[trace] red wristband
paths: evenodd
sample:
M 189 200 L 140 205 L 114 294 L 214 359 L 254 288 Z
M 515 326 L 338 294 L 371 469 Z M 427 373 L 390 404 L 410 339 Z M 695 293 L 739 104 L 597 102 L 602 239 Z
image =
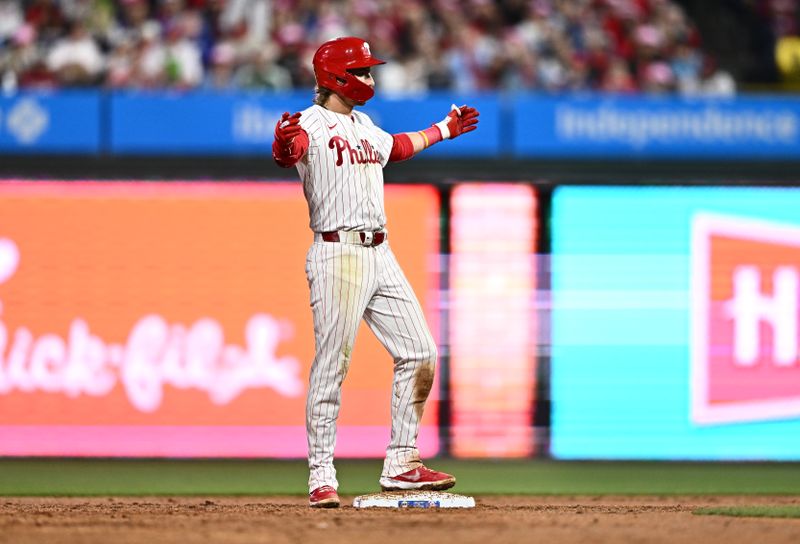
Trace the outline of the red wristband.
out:
M 422 136 L 425 142 L 425 148 L 429 147 L 434 144 L 442 141 L 442 135 L 437 126 L 432 126 L 418 133 Z
M 389 159 L 390 162 L 396 162 L 405 160 L 411 158 L 414 154 L 414 148 L 411 140 L 407 134 L 403 133 L 393 134 L 393 144 Z

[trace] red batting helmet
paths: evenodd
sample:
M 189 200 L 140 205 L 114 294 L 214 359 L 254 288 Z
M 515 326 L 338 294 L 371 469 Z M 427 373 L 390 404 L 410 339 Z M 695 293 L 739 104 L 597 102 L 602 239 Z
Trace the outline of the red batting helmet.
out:
M 356 37 L 343 37 L 326 42 L 319 47 L 313 58 L 313 67 L 318 86 L 326 88 L 345 97 L 360 103 L 364 103 L 374 95 L 374 90 L 368 85 L 360 81 L 347 70 L 369 67 L 386 63 L 372 56 L 368 42 Z

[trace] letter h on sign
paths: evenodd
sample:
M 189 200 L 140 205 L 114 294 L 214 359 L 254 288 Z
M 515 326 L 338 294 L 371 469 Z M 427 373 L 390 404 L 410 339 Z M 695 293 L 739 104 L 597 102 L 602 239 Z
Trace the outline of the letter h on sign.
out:
M 699 424 L 726 423 L 796 417 L 800 416 L 800 266 L 800 225 L 788 225 L 731 216 L 698 214 L 692 220 L 691 280 L 691 420 Z
M 765 321 L 773 331 L 773 342 L 772 356 L 775 364 L 779 366 L 791 366 L 797 360 L 798 354 L 798 269 L 787 266 L 778 266 L 772 274 L 773 294 L 766 294 L 761 291 L 761 273 L 757 266 L 748 265 L 736 267 L 733 274 L 734 298 L 726 303 L 725 307 L 734 322 L 734 362 L 742 366 L 751 367 L 758 363 L 761 350 L 760 324 Z

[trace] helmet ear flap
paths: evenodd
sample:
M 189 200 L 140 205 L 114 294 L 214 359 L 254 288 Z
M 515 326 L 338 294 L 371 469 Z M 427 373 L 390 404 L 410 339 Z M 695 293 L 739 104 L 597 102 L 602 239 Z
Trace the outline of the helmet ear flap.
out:
M 359 80 L 356 76 L 346 71 L 341 76 L 339 70 L 334 69 L 330 70 L 325 67 L 315 67 L 315 73 L 318 85 L 327 88 L 333 92 L 358 103 L 363 103 L 374 96 L 374 90 L 368 85 Z

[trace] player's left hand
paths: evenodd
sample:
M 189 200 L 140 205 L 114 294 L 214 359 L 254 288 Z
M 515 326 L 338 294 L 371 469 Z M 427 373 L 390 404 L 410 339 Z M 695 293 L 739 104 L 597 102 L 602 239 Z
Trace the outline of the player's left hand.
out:
M 477 128 L 479 113 L 475 108 L 464 105 L 458 107 L 453 104 L 451 110 L 443 121 L 435 124 L 440 130 L 442 134 L 442 139 L 451 139 L 472 131 Z

